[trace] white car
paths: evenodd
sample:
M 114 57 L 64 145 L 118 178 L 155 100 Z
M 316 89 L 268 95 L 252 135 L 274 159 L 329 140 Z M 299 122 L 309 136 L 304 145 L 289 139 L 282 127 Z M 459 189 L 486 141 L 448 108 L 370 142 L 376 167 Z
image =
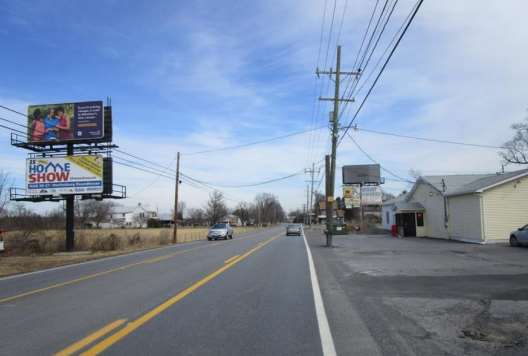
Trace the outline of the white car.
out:
M 227 240 L 228 239 L 232 239 L 234 231 L 232 227 L 231 227 L 229 223 L 218 223 L 213 225 L 210 229 L 208 233 L 207 238 L 210 242 L 212 240 L 223 239 Z

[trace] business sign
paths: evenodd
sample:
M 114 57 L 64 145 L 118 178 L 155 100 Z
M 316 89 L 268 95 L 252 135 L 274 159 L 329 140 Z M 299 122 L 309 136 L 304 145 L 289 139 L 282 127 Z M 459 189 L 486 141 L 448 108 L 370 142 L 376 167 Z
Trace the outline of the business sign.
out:
M 360 205 L 360 186 L 358 185 L 355 185 L 351 186 L 344 186 L 343 189 L 343 196 L 345 207 L 346 209 L 350 209 L 361 206 Z
M 26 186 L 27 194 L 33 196 L 46 195 L 87 194 L 95 194 L 103 192 L 103 156 L 99 155 L 86 155 L 84 156 L 76 156 L 27 159 L 26 176 Z
M 382 192 L 380 187 L 378 186 L 363 186 L 361 189 L 361 204 L 364 205 L 382 205 Z
M 380 176 L 380 164 L 367 164 L 365 165 L 348 165 L 342 167 L 342 180 L 343 184 L 378 184 L 382 183 Z
M 35 144 L 45 144 L 74 142 L 95 140 L 103 138 L 104 134 L 104 126 L 103 101 L 89 101 L 91 102 L 68 103 L 56 104 L 34 105 L 28 106 L 28 142 Z

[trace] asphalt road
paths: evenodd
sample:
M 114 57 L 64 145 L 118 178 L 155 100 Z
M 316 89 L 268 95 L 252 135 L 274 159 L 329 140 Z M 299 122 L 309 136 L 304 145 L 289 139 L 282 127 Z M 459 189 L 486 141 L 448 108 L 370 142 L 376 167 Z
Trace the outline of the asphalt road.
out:
M 506 245 L 477 245 L 444 240 L 421 238 L 394 238 L 389 235 L 362 235 L 334 236 L 334 248 L 322 247 L 325 239 L 321 231 L 308 229 L 306 233 L 316 267 L 337 354 L 345 355 L 528 355 L 528 248 L 513 248 Z
M 0 279 L 0 355 L 41 355 L 59 353 L 66 354 L 151 355 L 158 354 L 199 355 L 321 355 L 323 351 L 318 320 L 317 300 L 314 296 L 307 252 L 303 238 L 284 236 L 284 227 L 278 227 L 240 236 L 228 241 L 209 242 L 205 241 L 178 245 L 15 277 Z

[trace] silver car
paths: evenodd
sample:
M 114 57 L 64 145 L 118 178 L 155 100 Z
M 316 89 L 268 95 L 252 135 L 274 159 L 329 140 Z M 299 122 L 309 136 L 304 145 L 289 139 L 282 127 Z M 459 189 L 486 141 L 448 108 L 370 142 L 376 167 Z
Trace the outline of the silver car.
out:
M 286 227 L 286 234 L 287 236 L 292 235 L 302 236 L 302 226 L 299 224 L 291 224 Z
M 213 240 L 222 239 L 232 239 L 234 230 L 233 229 L 230 225 L 229 223 L 217 223 L 212 226 L 209 230 L 207 237 L 209 241 Z
M 528 224 L 520 228 L 515 231 L 511 232 L 509 240 L 511 246 L 519 246 L 524 245 L 528 246 Z

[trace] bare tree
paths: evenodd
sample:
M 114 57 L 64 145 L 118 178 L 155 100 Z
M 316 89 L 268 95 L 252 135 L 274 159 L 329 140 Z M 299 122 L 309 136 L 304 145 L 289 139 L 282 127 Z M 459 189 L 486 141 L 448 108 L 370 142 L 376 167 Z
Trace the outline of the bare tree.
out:
M 215 190 L 209 195 L 209 199 L 206 205 L 205 210 L 205 214 L 209 224 L 213 224 L 220 221 L 226 217 L 228 213 L 227 208 L 224 202 L 224 198 L 222 192 Z
M 246 202 L 240 202 L 238 204 L 233 212 L 234 216 L 235 215 L 239 217 L 243 225 L 247 225 L 247 224 L 250 220 L 250 204 Z
M 99 228 L 102 222 L 109 221 L 111 218 L 112 213 L 115 207 L 115 203 L 110 201 L 104 201 L 88 200 L 80 203 L 80 212 L 81 222 L 84 224 L 91 222 L 95 223 L 96 227 Z
M 8 186 L 10 183 L 9 176 L 6 172 L 0 171 L 0 216 L 5 215 L 7 212 L 7 206 L 9 201 L 8 190 Z
M 195 208 L 197 209 L 190 209 L 189 212 L 189 220 L 190 224 L 195 225 L 201 226 L 206 225 L 206 219 L 204 210 L 200 208 Z
M 276 196 L 269 193 L 259 193 L 255 198 L 255 202 L 257 213 L 257 221 L 259 224 L 264 223 L 269 223 L 274 224 L 285 220 L 285 214 L 283 209 L 281 205 Z
M 516 131 L 512 139 L 508 141 L 503 145 L 504 151 L 499 153 L 500 155 L 506 163 L 523 164 L 528 164 L 528 116 L 524 122 L 514 124 L 510 127 Z

